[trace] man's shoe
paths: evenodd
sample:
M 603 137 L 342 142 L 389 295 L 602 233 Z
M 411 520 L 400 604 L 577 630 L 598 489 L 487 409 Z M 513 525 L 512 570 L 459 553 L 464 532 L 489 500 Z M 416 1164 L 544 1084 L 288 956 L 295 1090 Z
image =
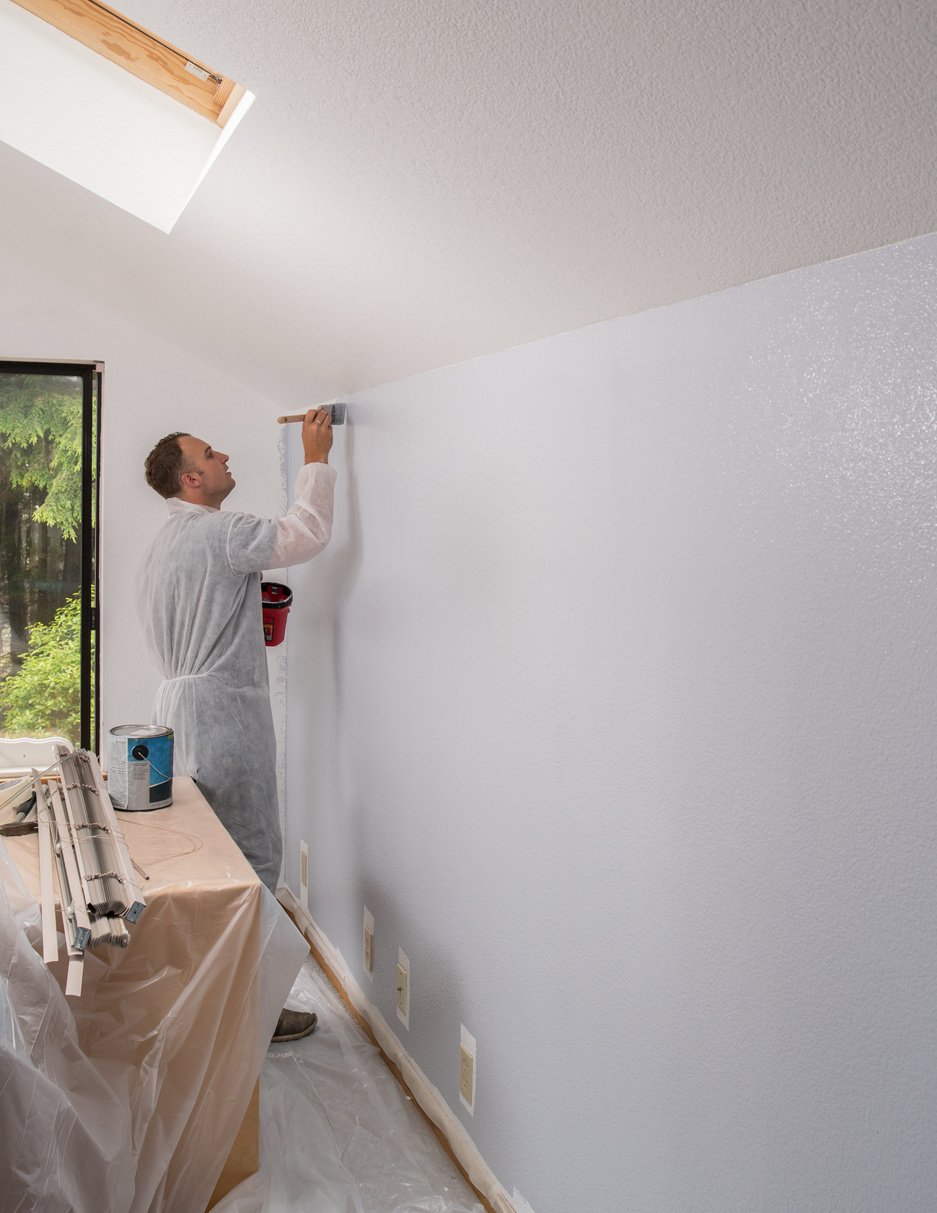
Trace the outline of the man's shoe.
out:
M 302 1012 L 285 1009 L 280 1014 L 275 1032 L 272 1038 L 272 1043 L 277 1043 L 298 1040 L 310 1034 L 316 1029 L 318 1021 L 317 1013 Z

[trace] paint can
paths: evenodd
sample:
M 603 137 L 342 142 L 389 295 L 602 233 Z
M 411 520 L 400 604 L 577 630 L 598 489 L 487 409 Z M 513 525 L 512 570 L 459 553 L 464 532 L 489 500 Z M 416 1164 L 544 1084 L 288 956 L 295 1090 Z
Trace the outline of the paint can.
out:
M 108 735 L 108 793 L 115 808 L 128 811 L 141 811 L 167 807 L 172 803 L 173 731 L 164 725 L 124 725 L 112 728 Z
M 293 597 L 291 588 L 281 583 L 261 582 L 264 639 L 266 647 L 275 647 L 281 643 L 285 635 L 286 623 Z

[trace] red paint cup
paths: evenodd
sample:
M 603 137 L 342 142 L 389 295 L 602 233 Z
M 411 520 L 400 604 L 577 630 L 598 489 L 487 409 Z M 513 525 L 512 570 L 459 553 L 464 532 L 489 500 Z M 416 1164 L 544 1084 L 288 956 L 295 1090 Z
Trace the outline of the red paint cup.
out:
M 264 636 L 266 647 L 274 647 L 280 644 L 285 636 L 287 618 L 293 597 L 291 589 L 282 583 L 262 582 L 261 587 Z

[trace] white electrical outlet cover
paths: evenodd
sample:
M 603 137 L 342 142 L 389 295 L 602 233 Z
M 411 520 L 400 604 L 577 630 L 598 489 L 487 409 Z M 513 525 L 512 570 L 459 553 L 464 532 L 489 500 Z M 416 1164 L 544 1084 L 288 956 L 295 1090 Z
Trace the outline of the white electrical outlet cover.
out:
M 363 920 L 363 951 L 362 966 L 365 973 L 373 983 L 373 961 L 374 933 L 375 921 L 373 915 L 365 905 Z M 370 959 L 371 963 L 369 968 L 367 953 L 367 937 L 370 936 L 371 944 L 371 954 Z
M 402 1010 L 398 1004 L 397 1009 L 397 1017 L 409 1031 L 409 1015 L 412 992 L 411 988 L 410 963 L 405 953 L 400 949 L 398 949 L 398 961 L 397 968 L 403 970 L 406 975 L 406 981 L 405 1004 Z M 395 971 L 395 986 L 396 984 L 396 969 Z
M 472 1083 L 471 1100 L 467 1100 L 462 1093 L 460 1081 L 460 1101 L 469 1113 L 474 1115 L 475 1092 L 477 1080 L 477 1045 L 474 1036 L 468 1032 L 464 1025 L 460 1025 L 460 1076 L 461 1074 L 461 1054 L 463 1050 L 472 1057 Z
M 308 844 L 301 840 L 300 843 L 300 897 L 303 907 L 308 911 L 309 907 L 308 892 Z

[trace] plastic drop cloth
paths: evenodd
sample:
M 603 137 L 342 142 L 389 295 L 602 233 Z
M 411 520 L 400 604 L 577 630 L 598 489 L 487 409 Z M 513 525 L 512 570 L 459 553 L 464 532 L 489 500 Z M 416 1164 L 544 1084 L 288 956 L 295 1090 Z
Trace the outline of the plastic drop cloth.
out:
M 202 1213 L 239 1130 L 279 1013 L 307 950 L 306 942 L 252 871 L 190 780 L 177 780 L 173 807 L 152 813 L 118 814 L 131 854 L 151 878 L 143 883 L 147 904 L 126 950 L 104 947 L 86 954 L 82 997 L 64 998 L 64 963 L 46 967 L 41 956 L 36 837 L 8 839 L 0 850 L 0 1213 Z
M 481 1205 L 411 1100 L 407 1098 L 376 1049 L 349 1014 L 311 958 L 304 966 L 287 1005 L 319 1013 L 320 1027 L 312 1036 L 293 1043 L 271 1046 L 261 1070 L 261 1168 L 214 1207 L 213 1213 L 484 1213 Z
M 328 544 L 331 532 L 335 471 L 326 464 L 304 465 L 297 478 L 295 504 L 283 519 L 265 519 L 170 498 L 168 519 L 146 552 L 137 580 L 137 605 L 147 649 L 163 677 L 153 708 L 151 722 L 174 729 L 174 773 L 193 777 L 265 885 L 274 893 L 280 870 L 282 849 L 277 801 L 276 750 L 262 622 L 261 570 L 308 561 Z

